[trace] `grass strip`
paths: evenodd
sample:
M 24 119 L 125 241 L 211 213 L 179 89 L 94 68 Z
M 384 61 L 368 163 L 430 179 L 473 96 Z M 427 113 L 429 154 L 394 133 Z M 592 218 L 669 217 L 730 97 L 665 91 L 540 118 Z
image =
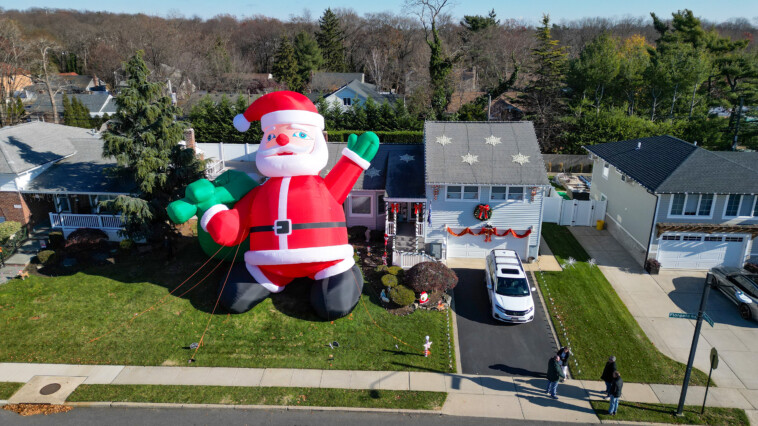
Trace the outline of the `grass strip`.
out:
M 13 280 L 0 287 L 0 321 L 3 339 L 0 348 L 0 362 L 186 366 L 191 355 L 190 345 L 199 340 L 216 300 L 218 284 L 228 271 L 228 264 L 222 264 L 207 280 L 185 295 L 180 295 L 195 284 L 219 262 L 213 260 L 196 276 L 154 309 L 140 316 L 135 315 L 148 309 L 188 277 L 207 260 L 196 241 L 190 241 L 168 262 L 160 255 L 135 256 L 111 265 L 90 267 L 77 272 L 62 270 L 56 277 L 34 275 L 24 280 Z M 289 284 L 285 290 L 266 299 L 250 311 L 240 315 L 230 315 L 218 308 L 192 366 L 325 369 L 354 370 L 452 372 L 455 366 L 452 345 L 449 351 L 447 315 L 442 312 L 419 310 L 407 316 L 395 316 L 382 307 L 378 293 L 367 283 L 361 300 L 350 315 L 327 322 L 317 316 L 310 303 L 311 282 L 301 280 Z M 426 334 L 435 343 L 433 355 L 427 358 L 422 353 Z M 94 337 L 103 336 L 100 340 L 90 342 Z
M 24 383 L 18 382 L 0 382 L 0 400 L 6 400 L 9 398 L 24 385 Z
M 570 366 L 573 377 L 586 380 L 599 380 L 606 361 L 611 354 L 617 357 L 617 366 L 625 382 L 682 384 L 686 366 L 665 356 L 653 345 L 598 267 L 588 263 L 589 256 L 567 227 L 544 222 L 542 234 L 559 263 L 564 264 L 572 257 L 575 261 L 573 266 L 565 267 L 563 271 L 536 273 L 541 290 L 562 345 L 569 341 L 578 367 L 572 362 Z M 707 374 L 693 368 L 690 385 L 706 385 Z
M 68 402 L 91 402 L 95 401 L 206 404 L 251 405 L 311 406 L 326 407 L 352 407 L 431 410 L 440 410 L 448 394 L 441 392 L 342 389 L 322 388 L 258 387 L 195 386 L 153 385 L 80 385 L 68 399 Z
M 716 425 L 746 426 L 750 424 L 748 417 L 744 410 L 735 408 L 706 407 L 704 415 L 700 414 L 701 406 L 685 406 L 681 417 L 676 416 L 677 405 L 672 404 L 646 403 L 620 401 L 616 416 L 607 415 L 609 405 L 608 401 L 591 400 L 591 405 L 602 422 L 606 420 L 621 421 L 629 421 L 645 423 L 672 423 L 677 424 Z

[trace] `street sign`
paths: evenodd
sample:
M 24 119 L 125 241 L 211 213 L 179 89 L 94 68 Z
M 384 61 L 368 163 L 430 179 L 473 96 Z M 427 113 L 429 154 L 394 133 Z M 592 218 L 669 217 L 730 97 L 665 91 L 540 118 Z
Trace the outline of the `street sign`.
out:
M 669 318 L 683 318 L 696 320 L 697 318 L 697 314 L 689 313 L 678 313 L 673 312 L 669 313 Z
M 718 352 L 716 348 L 714 346 L 711 350 L 710 355 L 710 364 L 712 369 L 717 369 L 719 362 Z
M 707 313 L 704 312 L 703 315 L 703 319 L 709 323 L 711 327 L 714 327 L 714 321 L 709 317 Z

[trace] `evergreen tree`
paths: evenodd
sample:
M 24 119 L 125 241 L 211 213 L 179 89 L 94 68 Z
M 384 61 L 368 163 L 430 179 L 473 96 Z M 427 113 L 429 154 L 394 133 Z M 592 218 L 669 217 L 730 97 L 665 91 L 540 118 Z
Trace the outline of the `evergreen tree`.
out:
M 69 126 L 74 126 L 74 113 L 71 104 L 70 100 L 66 93 L 63 93 L 62 97 L 63 115 L 63 124 Z
M 434 114 L 433 119 L 439 119 L 443 118 L 444 113 L 451 100 L 453 89 L 449 80 L 449 75 L 455 60 L 446 54 L 436 25 L 436 20 L 431 20 L 431 39 L 427 36 L 426 41 L 431 51 L 430 56 L 429 69 L 432 92 L 431 106 Z
M 319 20 L 319 30 L 316 34 L 316 40 L 321 51 L 324 63 L 323 64 L 325 70 L 332 72 L 343 72 L 347 71 L 347 67 L 345 57 L 345 49 L 343 44 L 344 34 L 337 16 L 332 12 L 330 8 L 327 8 L 322 16 Z
M 496 19 L 496 14 L 494 9 L 492 9 L 487 16 L 476 15 L 472 16 L 468 15 L 465 15 L 463 20 L 459 24 L 469 31 L 474 32 L 480 31 L 492 27 L 498 26 L 500 21 Z
M 394 130 L 398 129 L 398 124 L 396 121 L 395 113 L 392 107 L 389 102 L 383 102 L 379 108 L 378 115 L 378 121 L 376 127 L 379 130 L 387 131 Z
M 116 158 L 118 171 L 136 183 L 135 196 L 122 195 L 111 201 L 105 202 L 106 207 L 121 213 L 125 223 L 124 235 L 132 239 L 160 240 L 170 229 L 165 209 L 171 201 L 181 198 L 186 185 L 202 177 L 204 172 L 204 164 L 195 155 L 193 149 L 186 149 L 177 143 L 183 138 L 184 123 L 176 121 L 175 117 L 181 112 L 173 105 L 170 97 L 164 95 L 164 89 L 160 83 L 153 83 L 148 80 L 149 71 L 142 57 L 144 53 L 139 51 L 125 63 L 125 70 L 128 76 L 127 85 L 116 98 L 117 111 L 108 129 L 104 134 L 103 156 Z
M 293 91 L 302 92 L 302 81 L 298 72 L 298 64 L 295 55 L 295 51 L 293 46 L 289 39 L 286 35 L 281 35 L 279 46 L 275 54 L 273 67 L 272 68 L 272 73 L 276 81 L 287 86 L 288 89 Z
M 650 62 L 650 56 L 647 51 L 647 46 L 644 37 L 636 35 L 628 38 L 621 43 L 619 53 L 619 71 L 615 83 L 617 93 L 624 95 L 627 106 L 627 114 L 633 116 L 636 104 L 645 84 L 643 74 Z
M 315 39 L 302 30 L 294 39 L 294 46 L 295 56 L 298 66 L 298 73 L 303 86 L 306 86 L 310 81 L 312 71 L 318 70 L 322 65 L 324 61 L 319 46 Z
M 558 41 L 552 38 L 549 23 L 549 15 L 543 15 L 542 24 L 536 31 L 537 45 L 533 50 L 534 60 L 533 79 L 525 89 L 525 100 L 529 108 L 529 114 L 535 123 L 535 129 L 539 140 L 543 148 L 550 149 L 555 142 L 555 138 L 560 134 L 559 118 L 564 109 L 563 94 L 567 54 L 564 47 L 558 47 Z
M 595 102 L 596 114 L 600 112 L 600 104 L 608 87 L 616 77 L 619 71 L 620 61 L 617 53 L 616 40 L 607 33 L 602 33 L 585 46 L 580 53 L 579 57 L 572 68 L 573 80 L 578 83 L 583 98 L 587 95 L 592 96 Z

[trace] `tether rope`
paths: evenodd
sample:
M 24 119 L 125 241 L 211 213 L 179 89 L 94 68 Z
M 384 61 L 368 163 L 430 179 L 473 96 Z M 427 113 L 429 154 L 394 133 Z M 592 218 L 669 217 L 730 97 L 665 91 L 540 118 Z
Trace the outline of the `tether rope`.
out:
M 178 290 L 210 262 L 216 254 L 226 247 L 222 246 L 187 278 L 175 288 L 161 298 L 150 307 L 132 316 L 130 319 L 123 322 L 114 327 L 107 332 L 99 336 L 88 341 L 88 343 L 94 342 L 112 333 L 118 329 L 132 322 L 144 314 L 153 310 L 162 305 L 162 302 Z M 222 259 L 216 266 L 197 283 L 188 290 L 178 296 L 181 297 L 185 295 L 201 283 L 223 263 Z

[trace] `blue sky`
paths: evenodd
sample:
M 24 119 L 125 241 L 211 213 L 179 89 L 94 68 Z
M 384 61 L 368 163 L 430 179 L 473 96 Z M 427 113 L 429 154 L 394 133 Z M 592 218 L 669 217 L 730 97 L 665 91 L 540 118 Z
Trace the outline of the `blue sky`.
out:
M 743 17 L 758 25 L 758 0 L 691 0 L 687 1 L 651 0 L 618 1 L 614 0 L 583 0 L 579 1 L 559 0 L 527 1 L 457 0 L 451 12 L 457 19 L 464 15 L 483 14 L 494 8 L 499 18 L 516 18 L 532 23 L 538 22 L 543 13 L 549 13 L 554 22 L 599 16 L 606 17 L 643 16 L 648 17 L 651 11 L 662 17 L 670 17 L 671 13 L 679 9 L 690 8 L 698 16 L 710 21 L 721 21 L 736 17 Z M 232 1 L 228 0 L 131 0 L 127 1 L 81 0 L 15 0 L 12 8 L 63 8 L 124 13 L 144 13 L 163 16 L 176 11 L 188 17 L 196 15 L 205 18 L 224 13 L 242 17 L 260 14 L 286 20 L 292 15 L 301 15 L 304 9 L 308 8 L 315 19 L 327 8 L 351 8 L 360 14 L 387 11 L 399 13 L 402 9 L 403 0 L 386 0 L 377 2 L 334 0 L 279 0 L 275 1 L 253 0 Z

